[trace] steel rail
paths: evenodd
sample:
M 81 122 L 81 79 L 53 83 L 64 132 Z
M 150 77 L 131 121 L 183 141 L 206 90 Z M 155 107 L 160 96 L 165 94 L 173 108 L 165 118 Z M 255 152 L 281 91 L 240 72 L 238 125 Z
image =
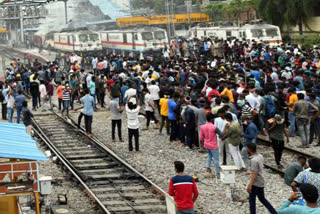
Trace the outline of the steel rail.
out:
M 124 160 L 121 158 L 110 149 L 101 142 L 100 140 L 93 136 L 91 137 L 87 136 L 85 131 L 81 126 L 80 128 L 80 132 L 88 138 L 98 146 L 105 152 L 108 154 L 110 154 L 114 159 L 118 161 L 126 167 L 138 175 L 151 185 L 152 189 L 156 190 L 158 194 L 159 194 L 164 197 L 169 195 L 167 193 L 145 176 Z M 62 119 L 67 123 L 71 125 L 75 128 L 77 128 L 76 123 L 73 119 L 69 118 L 68 118 L 71 122 L 71 123 L 64 118 L 60 116 L 60 115 L 53 111 L 52 111 L 55 115 Z
M 93 199 L 106 214 L 110 214 L 110 213 L 103 204 L 96 196 L 87 185 L 80 176 L 77 171 L 78 170 L 75 170 L 71 163 L 63 156 L 50 140 L 41 128 L 34 119 L 32 119 L 33 125 L 40 131 L 38 131 L 34 128 L 33 127 L 33 131 L 45 142 L 48 147 L 49 145 L 50 150 L 54 152 L 55 154 L 63 164 L 63 165 L 67 167 L 68 169 L 72 174 L 80 183 L 85 189 L 90 198 Z

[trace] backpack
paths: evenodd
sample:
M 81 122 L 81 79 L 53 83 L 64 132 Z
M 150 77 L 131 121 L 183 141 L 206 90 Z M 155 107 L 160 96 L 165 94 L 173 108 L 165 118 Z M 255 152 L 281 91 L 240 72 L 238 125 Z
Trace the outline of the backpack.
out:
M 276 112 L 276 108 L 274 103 L 271 97 L 272 96 L 266 96 L 264 97 L 265 101 L 266 116 L 269 118 L 273 118 L 275 116 Z
M 0 102 L 2 103 L 5 99 L 5 98 L 2 92 L 4 90 L 0 90 Z

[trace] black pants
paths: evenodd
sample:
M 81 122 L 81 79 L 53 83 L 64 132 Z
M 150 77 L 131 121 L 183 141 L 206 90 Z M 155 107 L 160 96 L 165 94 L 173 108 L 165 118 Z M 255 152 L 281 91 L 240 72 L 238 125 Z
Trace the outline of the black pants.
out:
M 91 134 L 92 132 L 92 122 L 93 116 L 91 116 L 85 115 L 85 128 L 87 133 Z
M 104 107 L 104 105 L 105 93 L 103 92 L 104 93 L 100 93 L 100 101 L 101 107 Z
M 272 147 L 273 147 L 275 160 L 277 165 L 280 165 L 282 155 L 284 148 L 284 141 L 273 139 L 271 137 Z
M 250 214 L 256 214 L 256 197 L 258 197 L 259 201 L 266 207 L 271 214 L 277 214 L 277 212 L 265 197 L 264 194 L 264 189 L 265 188 L 261 187 L 252 186 L 252 190 L 249 196 Z
M 112 120 L 112 140 L 116 139 L 115 138 L 115 129 L 117 125 L 118 133 L 119 140 L 122 140 L 121 129 L 121 125 L 122 121 L 120 120 Z
M 96 100 L 97 98 L 97 103 L 101 103 L 100 100 L 100 98 L 99 93 L 100 95 L 99 90 L 97 87 L 95 90 Z
M 61 110 L 61 108 L 63 101 L 62 99 L 58 98 L 58 105 L 60 112 Z
M 77 92 L 75 92 L 71 95 L 71 99 L 70 106 L 73 111 L 74 108 L 74 102 L 78 95 Z
M 156 124 L 158 124 L 158 120 L 156 118 L 154 114 L 154 112 L 148 111 L 146 111 L 146 115 L 147 119 L 146 127 L 149 127 L 150 123 L 150 121 L 151 119 L 155 121 Z
M 3 120 L 7 120 L 7 104 L 2 104 L 2 118 Z
M 188 125 L 186 128 L 186 135 L 187 139 L 186 142 L 190 149 L 194 144 L 196 147 L 200 147 L 199 146 L 197 138 L 197 135 L 195 130 L 195 126 L 193 125 Z
M 139 151 L 139 129 L 132 129 L 128 128 L 129 142 L 129 151 L 133 151 L 133 146 L 132 141 L 133 135 L 135 139 L 135 150 L 138 151 Z
M 170 120 L 171 126 L 170 141 L 175 141 L 178 137 L 179 139 L 179 131 L 178 127 L 177 122 L 176 120 Z
M 160 134 L 161 133 L 164 126 L 164 123 L 166 123 L 166 126 L 167 134 L 168 136 L 170 132 L 169 129 L 169 123 L 168 116 L 161 116 L 160 130 Z
M 78 117 L 78 123 L 77 126 L 79 130 L 80 128 L 82 118 L 86 115 L 84 114 L 81 112 L 80 111 L 80 115 Z

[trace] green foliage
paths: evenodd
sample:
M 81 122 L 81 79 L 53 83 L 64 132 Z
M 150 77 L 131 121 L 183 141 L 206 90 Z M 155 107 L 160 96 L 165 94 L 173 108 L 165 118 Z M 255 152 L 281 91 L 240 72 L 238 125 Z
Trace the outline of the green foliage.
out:
M 318 34 L 312 34 L 308 35 L 301 35 L 293 37 L 293 42 L 301 45 L 303 48 L 308 49 L 312 48 L 314 45 L 318 45 L 316 46 L 320 47 L 320 35 Z
M 206 12 L 214 21 L 231 20 L 239 20 L 242 13 L 248 13 L 252 8 L 256 9 L 258 1 L 259 0 L 233 0 L 230 2 L 216 2 L 211 4 L 206 8 Z
M 312 14 L 313 9 L 316 5 L 320 4 L 320 0 L 258 0 L 258 4 L 257 9 L 261 19 L 262 18 L 268 22 L 278 26 L 283 27 L 283 25 L 294 26 L 299 25 L 300 34 L 302 34 L 302 25 L 307 23 L 308 18 L 313 15 Z

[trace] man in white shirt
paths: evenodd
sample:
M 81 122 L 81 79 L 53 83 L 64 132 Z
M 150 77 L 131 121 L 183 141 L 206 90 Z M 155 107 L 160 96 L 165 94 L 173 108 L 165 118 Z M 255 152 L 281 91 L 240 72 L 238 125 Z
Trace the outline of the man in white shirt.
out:
M 155 81 L 153 80 L 152 79 L 151 84 L 148 88 L 148 89 L 150 93 L 151 97 L 158 109 L 160 115 L 160 107 L 159 102 L 160 98 L 159 94 L 160 90 L 159 86 L 157 86 Z
M 287 79 L 288 80 L 292 78 L 291 68 L 288 66 L 287 66 L 281 75 L 281 77 L 283 77 Z
M 250 90 L 249 94 L 245 97 L 246 101 L 250 104 L 250 106 L 258 112 L 259 112 L 260 108 L 260 103 L 257 97 L 258 95 L 255 94 L 255 90 L 254 88 Z
M 131 96 L 127 98 L 126 111 L 127 117 L 128 123 L 127 121 L 128 128 L 128 132 L 129 138 L 128 136 L 129 144 L 129 151 L 133 151 L 132 139 L 134 135 L 135 141 L 135 150 L 138 151 L 139 151 L 139 121 L 138 117 L 140 110 L 139 102 L 138 104 L 133 104 L 133 100 L 137 103 L 137 96 Z
M 217 136 L 217 140 L 219 148 L 219 152 L 220 158 L 219 157 L 220 162 L 220 165 L 224 164 L 223 163 L 224 158 L 223 157 L 224 151 L 226 151 L 226 159 L 227 163 L 230 163 L 231 161 L 231 156 L 229 151 L 229 147 L 227 146 L 226 141 L 221 140 L 219 136 Z M 223 132 L 227 123 L 227 121 L 223 118 L 225 113 L 225 111 L 223 108 L 218 110 L 218 119 L 217 117 L 214 121 L 214 125 L 222 132 Z
M 137 94 L 137 90 L 133 88 L 132 83 L 129 84 L 129 89 L 126 91 L 124 96 L 127 100 L 131 97 L 132 97 L 131 101 L 135 106 L 137 103 L 136 98 L 135 98 Z
M 157 119 L 154 114 L 154 108 L 155 110 L 154 102 L 151 95 L 148 90 L 149 89 L 143 89 L 143 92 L 145 100 L 144 102 L 145 104 L 145 110 L 147 118 L 146 127 L 142 130 L 149 130 L 149 127 L 151 119 L 155 122 L 156 126 L 155 129 L 159 129 L 159 123 Z

